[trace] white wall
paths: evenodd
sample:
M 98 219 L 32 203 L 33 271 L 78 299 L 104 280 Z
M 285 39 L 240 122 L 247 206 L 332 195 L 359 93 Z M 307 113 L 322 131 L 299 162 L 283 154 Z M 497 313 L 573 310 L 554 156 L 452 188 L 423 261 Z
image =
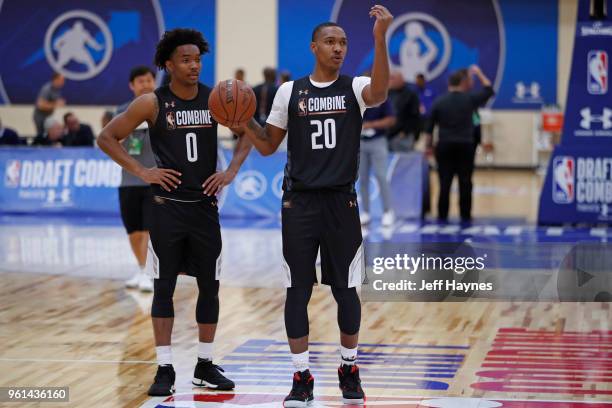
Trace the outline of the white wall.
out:
M 263 67 L 274 64 L 277 59 L 277 0 L 217 0 L 217 32 L 215 48 L 217 54 L 216 67 L 217 80 L 231 78 L 236 68 L 240 67 L 245 69 L 247 82 L 253 85 L 261 82 Z M 532 125 L 536 113 L 528 111 L 498 111 L 493 112 L 493 141 L 495 145 L 494 161 L 495 165 L 510 166 L 533 166 L 533 142 Z M 558 83 L 558 99 L 561 105 L 565 105 L 565 101 L 572 55 L 577 5 L 576 0 L 559 0 Z M 16 128 L 22 134 L 34 134 L 34 128 L 31 118 L 32 106 L 17 105 L 8 107 L 0 106 L 0 117 L 6 125 Z M 105 107 L 96 107 L 69 106 L 58 111 L 59 116 L 68 109 L 73 111 L 85 122 L 91 124 L 97 134 L 100 129 L 100 119 Z M 228 130 L 222 129 L 220 134 L 226 134 Z
M 217 80 L 232 78 L 236 67 L 244 68 L 246 72 L 246 80 L 249 84 L 254 85 L 263 82 L 262 71 L 267 66 L 275 66 L 277 59 L 277 0 L 217 0 L 217 27 L 216 46 L 215 50 L 217 54 L 216 69 Z
M 558 85 L 557 89 L 558 95 L 558 101 L 561 106 L 565 108 L 570 73 L 573 54 L 574 39 L 576 22 L 578 7 L 578 2 L 575 0 L 560 0 L 559 15 L 558 45 L 559 49 L 558 56 Z

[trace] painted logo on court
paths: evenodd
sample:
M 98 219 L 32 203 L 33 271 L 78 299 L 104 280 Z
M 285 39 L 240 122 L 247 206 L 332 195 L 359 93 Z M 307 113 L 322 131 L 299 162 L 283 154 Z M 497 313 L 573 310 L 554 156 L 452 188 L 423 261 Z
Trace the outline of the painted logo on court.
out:
M 267 181 L 265 177 L 260 171 L 250 170 L 238 174 L 234 183 L 234 188 L 239 197 L 246 200 L 254 200 L 263 196 L 267 188 Z
M 600 50 L 592 50 L 588 53 L 587 64 L 587 89 L 590 94 L 597 95 L 602 95 L 607 93 L 608 89 L 609 65 L 608 55 L 606 51 Z
M 568 204 L 574 202 L 575 186 L 575 163 L 573 158 L 568 156 L 559 156 L 554 158 L 553 165 L 553 202 L 560 204 Z
M 73 10 L 58 16 L 47 29 L 44 46 L 46 59 L 56 72 L 62 73 L 68 79 L 81 81 L 95 77 L 106 67 L 112 55 L 113 45 L 112 35 L 107 25 L 97 14 L 84 10 Z M 102 34 L 96 36 L 96 32 Z
M 437 19 L 431 15 L 424 13 L 407 13 L 395 18 L 387 33 L 387 43 L 393 38 L 401 38 L 397 61 L 391 60 L 391 67 L 400 71 L 407 82 L 415 82 L 417 74 L 424 74 L 427 80 L 438 77 L 447 68 L 452 50 L 450 35 L 444 25 Z M 442 46 L 437 45 L 433 40 L 432 32 L 442 40 Z

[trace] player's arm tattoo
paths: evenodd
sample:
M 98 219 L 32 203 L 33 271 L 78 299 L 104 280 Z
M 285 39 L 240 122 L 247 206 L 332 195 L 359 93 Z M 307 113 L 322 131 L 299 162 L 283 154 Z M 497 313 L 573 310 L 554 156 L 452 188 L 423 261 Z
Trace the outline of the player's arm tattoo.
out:
M 254 120 L 250 120 L 247 125 L 249 129 L 253 132 L 258 140 L 265 141 L 270 141 L 270 137 L 269 136 L 263 127 L 262 127 Z

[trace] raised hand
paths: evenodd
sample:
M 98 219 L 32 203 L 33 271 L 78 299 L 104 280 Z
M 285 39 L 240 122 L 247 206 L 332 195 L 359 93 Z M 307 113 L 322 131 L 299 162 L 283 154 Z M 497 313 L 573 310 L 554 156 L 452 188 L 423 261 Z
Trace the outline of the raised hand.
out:
M 475 64 L 474 64 L 469 67 L 470 74 L 471 73 L 475 75 L 478 75 L 482 73 L 482 72 L 479 66 Z
M 377 39 L 385 40 L 386 33 L 393 19 L 392 15 L 387 8 L 381 5 L 375 5 L 370 9 L 369 16 L 371 17 L 375 17 L 376 19 L 373 30 L 374 37 Z
M 179 187 L 177 186 L 182 183 L 179 178 L 181 175 L 181 173 L 175 170 L 171 169 L 153 168 L 145 169 L 140 176 L 142 180 L 149 184 L 158 184 L 167 191 L 171 191 Z

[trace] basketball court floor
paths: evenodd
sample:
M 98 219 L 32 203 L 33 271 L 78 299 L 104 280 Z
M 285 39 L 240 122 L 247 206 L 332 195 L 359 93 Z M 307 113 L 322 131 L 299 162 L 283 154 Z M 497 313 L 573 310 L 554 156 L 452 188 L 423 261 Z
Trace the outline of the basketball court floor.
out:
M 7 403 L 2 406 L 156 407 L 279 407 L 290 387 L 292 368 L 284 331 L 280 232 L 277 220 L 222 220 L 224 239 L 220 321 L 215 349 L 216 361 L 237 384 L 236 391 L 219 393 L 191 387 L 191 378 L 196 360 L 197 332 L 195 321 L 196 284 L 192 278 L 180 277 L 175 297 L 176 316 L 173 337 L 177 393 L 170 398 L 150 398 L 145 394 L 157 370 L 149 312 L 151 295 L 124 289 L 123 282 L 136 267 L 120 219 L 0 217 L 0 272 L 4 283 L 0 288 L 0 387 L 33 386 L 69 387 L 70 403 Z M 604 301 L 612 290 L 608 277 L 590 275 L 576 286 L 589 291 L 576 302 L 565 302 L 558 275 L 567 254 L 578 241 L 604 246 L 612 239 L 612 230 L 604 228 L 535 227 L 540 181 L 532 172 L 480 170 L 475 176 L 474 223 L 442 225 L 426 220 L 399 220 L 388 230 L 374 223 L 364 233 L 370 246 L 389 253 L 409 242 L 468 242 L 476 248 L 485 248 L 495 257 L 487 276 L 498 274 L 509 281 L 528 275 L 541 277 L 539 298 L 527 302 L 518 293 L 511 299 L 468 298 L 444 302 L 364 302 L 359 361 L 368 407 L 491 408 L 495 407 L 588 408 L 612 407 L 612 313 L 609 302 L 588 302 L 594 292 Z M 343 406 L 337 386 L 338 340 L 335 305 L 328 287 L 316 287 L 309 309 L 311 324 L 311 369 L 315 377 L 315 406 Z

